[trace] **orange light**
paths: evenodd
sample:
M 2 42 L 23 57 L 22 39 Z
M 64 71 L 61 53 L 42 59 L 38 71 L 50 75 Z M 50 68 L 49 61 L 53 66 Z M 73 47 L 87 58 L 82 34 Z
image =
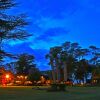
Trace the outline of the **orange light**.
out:
M 8 79 L 10 77 L 7 73 L 6 78 Z

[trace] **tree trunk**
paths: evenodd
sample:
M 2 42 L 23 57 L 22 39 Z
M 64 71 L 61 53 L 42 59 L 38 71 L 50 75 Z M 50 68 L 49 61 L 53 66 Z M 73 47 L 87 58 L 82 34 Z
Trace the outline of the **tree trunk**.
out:
M 58 64 L 56 67 L 57 78 L 57 82 L 61 81 L 60 80 L 60 72 Z
M 65 61 L 64 63 L 64 82 L 68 81 L 67 80 L 67 65 Z
M 54 66 L 52 66 L 52 73 L 53 83 L 56 83 L 56 77 L 55 74 L 56 76 Z

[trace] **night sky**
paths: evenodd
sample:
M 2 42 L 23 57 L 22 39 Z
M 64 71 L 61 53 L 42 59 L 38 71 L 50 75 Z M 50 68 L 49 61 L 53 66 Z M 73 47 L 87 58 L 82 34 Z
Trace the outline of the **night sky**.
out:
M 20 5 L 10 10 L 9 13 L 12 14 L 26 13 L 28 16 L 27 20 L 31 23 L 30 24 L 26 29 L 28 32 L 33 34 L 33 37 L 29 38 L 28 40 L 22 41 L 16 41 L 14 42 L 10 41 L 5 48 L 8 52 L 19 53 L 27 52 L 28 53 L 33 54 L 35 55 L 37 64 L 40 70 L 45 70 L 50 69 L 50 66 L 47 65 L 47 60 L 45 60 L 45 53 L 46 55 L 49 51 L 49 48 L 57 45 L 61 45 L 62 43 L 66 41 L 77 42 L 83 47 L 87 47 L 90 45 L 94 45 L 98 47 L 100 47 L 99 43 L 100 41 L 100 0 L 17 0 L 17 3 L 18 1 Z

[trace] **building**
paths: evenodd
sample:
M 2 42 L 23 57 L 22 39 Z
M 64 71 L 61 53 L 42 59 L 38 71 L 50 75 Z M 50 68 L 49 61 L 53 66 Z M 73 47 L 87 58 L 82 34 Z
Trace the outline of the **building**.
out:
M 100 85 L 100 75 L 97 75 L 93 77 L 92 84 L 97 85 L 97 84 Z

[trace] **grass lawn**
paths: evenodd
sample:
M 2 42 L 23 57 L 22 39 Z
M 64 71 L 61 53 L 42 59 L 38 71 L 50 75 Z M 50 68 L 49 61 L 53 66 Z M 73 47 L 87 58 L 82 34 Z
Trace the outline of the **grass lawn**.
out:
M 100 100 L 100 87 L 67 87 L 67 91 L 65 92 L 47 92 L 44 90 L 33 90 L 32 87 L 0 87 L 0 100 Z

